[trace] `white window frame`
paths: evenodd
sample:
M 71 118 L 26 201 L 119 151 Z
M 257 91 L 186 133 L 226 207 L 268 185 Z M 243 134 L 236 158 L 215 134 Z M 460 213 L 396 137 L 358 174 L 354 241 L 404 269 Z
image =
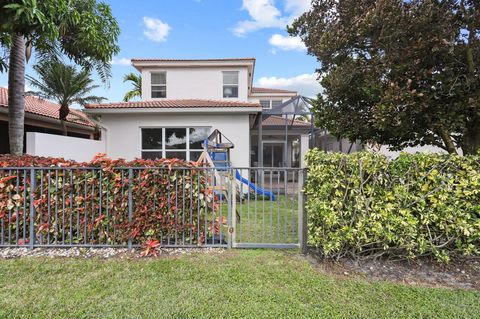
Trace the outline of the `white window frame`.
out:
M 280 105 L 284 102 L 283 101 L 282 99 L 272 99 L 270 102 L 270 108 L 274 108 L 273 107 L 274 100 L 276 102 L 280 102 L 279 106 Z
M 259 99 L 259 101 L 260 105 L 262 101 L 268 101 L 268 107 L 264 107 L 262 104 L 262 109 L 271 109 L 272 107 L 272 100 L 270 99 Z
M 150 97 L 153 99 L 162 99 L 167 98 L 167 72 L 165 71 L 152 71 L 154 72 L 150 72 Z M 164 74 L 165 76 L 165 83 L 163 84 L 154 84 L 152 80 L 154 74 Z M 153 88 L 155 87 L 164 88 L 165 90 L 165 97 L 153 97 Z
M 239 97 L 239 71 L 222 71 L 222 97 L 225 98 L 231 98 L 235 99 Z M 235 96 L 225 97 L 224 91 L 225 93 L 225 87 L 236 87 L 237 89 L 237 96 Z M 225 74 L 235 74 L 237 78 L 237 83 L 229 84 L 228 82 L 226 85 L 225 80 Z
M 210 134 L 212 130 L 212 126 L 141 126 L 140 129 L 140 158 L 143 158 L 142 154 L 145 152 L 162 152 L 162 158 L 166 158 L 167 152 L 183 152 L 187 153 L 185 157 L 187 161 L 190 161 L 190 151 L 197 152 L 201 152 L 203 149 L 190 149 L 190 129 L 201 128 L 207 128 Z M 166 129 L 186 129 L 186 149 L 166 149 Z M 162 145 L 161 149 L 143 149 L 142 141 L 143 139 L 143 129 L 162 129 Z

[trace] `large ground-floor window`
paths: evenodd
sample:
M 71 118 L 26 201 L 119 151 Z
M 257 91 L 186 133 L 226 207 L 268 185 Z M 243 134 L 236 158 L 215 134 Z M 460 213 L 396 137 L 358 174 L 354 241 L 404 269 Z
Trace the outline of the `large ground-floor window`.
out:
M 142 159 L 169 158 L 178 158 L 191 161 L 196 161 L 199 157 L 203 150 L 202 144 L 205 139 L 209 136 L 211 129 L 210 127 L 200 127 L 178 128 L 162 127 L 164 128 L 152 127 L 148 128 L 142 128 Z

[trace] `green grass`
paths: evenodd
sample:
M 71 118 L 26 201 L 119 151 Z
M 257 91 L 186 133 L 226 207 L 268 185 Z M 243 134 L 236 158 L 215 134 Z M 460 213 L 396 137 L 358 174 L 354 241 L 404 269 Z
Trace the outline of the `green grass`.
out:
M 237 199 L 236 205 L 237 217 L 237 229 L 236 238 L 237 242 L 246 243 L 298 243 L 298 195 L 279 195 L 275 194 L 275 201 L 272 200 L 268 197 L 251 194 L 249 200 L 245 197 L 241 202 Z M 221 207 L 222 215 L 226 217 L 228 213 L 228 206 L 226 201 L 223 201 Z
M 0 318 L 234 318 L 447 318 L 478 318 L 480 311 L 480 292 L 414 287 L 384 282 L 371 282 L 360 279 L 339 279 L 315 269 L 302 257 L 295 252 L 263 250 L 235 250 L 220 254 L 209 255 L 199 254 L 170 258 L 124 260 L 23 258 L 11 260 L 0 260 Z

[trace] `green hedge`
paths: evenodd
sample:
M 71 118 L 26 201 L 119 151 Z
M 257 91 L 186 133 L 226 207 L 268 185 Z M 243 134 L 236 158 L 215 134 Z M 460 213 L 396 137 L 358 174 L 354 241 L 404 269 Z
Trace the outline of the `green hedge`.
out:
M 364 152 L 351 154 L 327 153 L 315 149 L 310 151 L 306 157 L 308 168 L 307 194 L 308 224 L 308 244 L 321 249 L 326 257 L 367 257 L 414 258 L 431 254 L 439 261 L 448 262 L 454 255 L 480 255 L 480 156 L 465 157 L 448 155 L 428 154 L 403 154 L 395 160 L 390 161 L 382 155 Z

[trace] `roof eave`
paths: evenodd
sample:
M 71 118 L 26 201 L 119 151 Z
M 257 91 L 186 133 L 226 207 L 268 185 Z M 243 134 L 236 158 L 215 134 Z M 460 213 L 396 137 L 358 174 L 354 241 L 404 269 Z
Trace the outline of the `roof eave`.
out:
M 231 67 L 234 66 L 244 66 L 254 68 L 255 63 L 255 59 L 248 59 L 226 60 L 153 60 L 132 59 L 131 62 L 133 66 L 139 71 L 146 67 L 200 67 L 223 66 Z
M 269 96 L 276 97 L 294 97 L 298 95 L 298 93 L 296 92 L 290 92 L 292 93 L 286 92 L 251 92 L 249 95 L 249 97 L 254 97 L 252 98 L 259 97 L 271 97 Z
M 47 123 L 58 124 L 60 129 L 61 120 L 42 115 L 32 113 L 28 112 L 25 112 L 25 118 L 47 122 Z M 75 128 L 80 130 L 84 130 L 90 132 L 94 132 L 95 130 L 95 126 L 84 125 L 82 124 L 76 123 L 69 121 L 64 122 L 66 123 L 67 127 Z M 0 113 L 7 114 L 8 114 L 8 109 L 4 108 L 5 107 L 0 107 Z
M 163 113 L 161 114 L 172 113 L 206 113 L 210 114 L 215 113 L 227 113 L 231 114 L 240 113 L 251 114 L 261 112 L 262 110 L 261 106 L 257 107 L 205 107 L 165 108 L 152 107 L 148 108 L 137 108 L 133 107 L 129 108 L 88 108 L 84 109 L 85 112 L 91 114 L 130 114 L 134 113 L 149 114 Z

